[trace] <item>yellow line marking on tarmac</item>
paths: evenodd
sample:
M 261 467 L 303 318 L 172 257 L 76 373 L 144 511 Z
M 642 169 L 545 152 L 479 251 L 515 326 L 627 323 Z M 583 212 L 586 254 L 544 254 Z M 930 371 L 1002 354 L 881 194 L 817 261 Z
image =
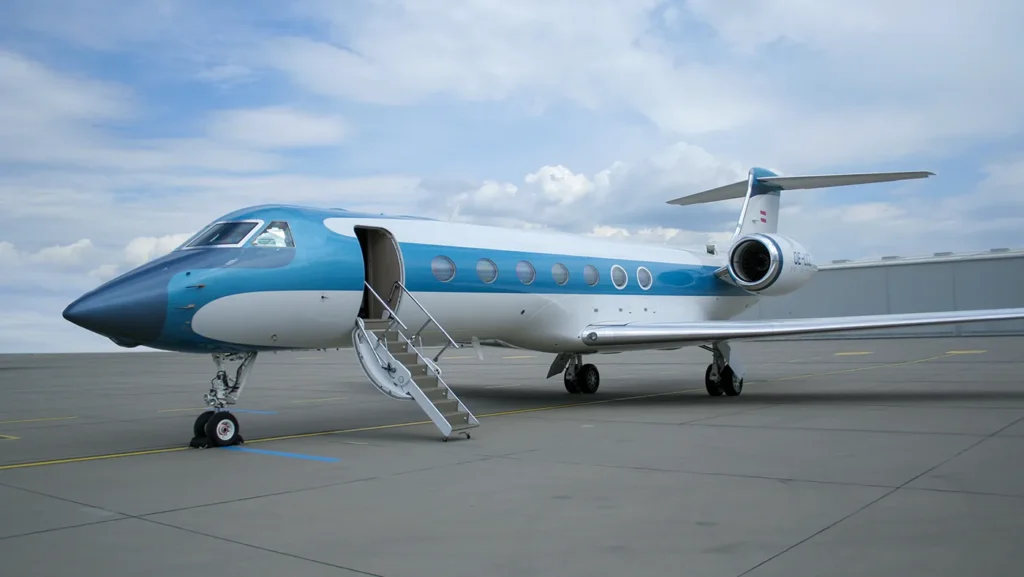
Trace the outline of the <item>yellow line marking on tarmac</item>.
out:
M 0 440 L 17 440 L 20 438 L 19 437 L 8 435 L 0 435 Z
M 86 462 L 126 457 L 152 455 L 192 450 L 191 447 L 171 447 L 167 448 L 59 459 L 6 465 L 0 465 L 0 471 L 63 464 Z M 351 433 L 384 430 L 431 424 L 430 419 L 421 421 L 408 422 L 356 428 L 287 435 L 248 440 L 244 441 L 246 445 L 259 443 Z M 627 397 L 623 397 L 568 404 L 514 410 L 477 415 L 478 418 L 485 418 L 561 409 L 590 405 L 675 395 L 704 389 L 695 388 L 669 392 Z
M 60 420 L 66 420 L 79 418 L 76 416 L 66 416 L 64 417 L 34 418 L 30 419 L 14 420 L 0 421 L 0 424 L 10 424 L 25 423 L 40 422 Z
M 705 390 L 701 387 L 667 392 L 555 405 L 497 412 L 477 415 L 478 418 L 486 418 L 556 410 L 626 401 L 669 396 Z M 0 465 L 0 471 L 63 464 L 85 462 L 126 457 L 152 455 L 193 450 L 189 447 L 172 447 L 168 448 L 69 458 L 5 465 Z M 431 424 L 430 420 L 419 421 L 346 429 L 286 435 L 249 440 L 245 444 L 253 444 L 296 439 L 318 437 L 339 434 L 385 430 Z M 854 368 L 850 369 L 772 379 L 767 382 L 774 382 L 804 378 L 915 364 L 953 356 L 948 353 L 942 355 L 903 362 Z
M 901 366 L 920 363 L 945 358 L 952 355 L 946 354 L 936 356 L 927 358 L 895 363 L 876 365 L 872 365 L 842 370 L 833 371 L 794 376 L 772 379 L 768 382 L 774 382 L 821 376 L 840 374 L 876 369 Z
M 974 354 L 981 354 L 987 352 L 987 350 L 956 350 L 952 351 L 947 351 L 946 354 L 949 355 Z
M 834 356 L 849 356 L 868 355 L 873 353 L 869 351 L 855 351 L 851 352 L 840 352 L 834 353 Z
M 331 398 L 308 399 L 298 400 L 293 400 L 292 403 L 303 403 L 322 402 L 339 400 L 343 400 L 349 397 L 333 397 Z
M 523 385 L 521 384 L 504 384 L 502 385 L 491 385 L 484 387 L 487 388 L 502 388 L 515 387 L 519 387 Z
M 524 355 L 520 356 L 507 356 L 501 357 L 504 359 L 521 359 L 532 358 L 536 358 L 536 355 Z
M 296 360 L 307 360 L 320 359 L 324 357 L 317 356 L 314 356 L 310 357 L 296 357 Z

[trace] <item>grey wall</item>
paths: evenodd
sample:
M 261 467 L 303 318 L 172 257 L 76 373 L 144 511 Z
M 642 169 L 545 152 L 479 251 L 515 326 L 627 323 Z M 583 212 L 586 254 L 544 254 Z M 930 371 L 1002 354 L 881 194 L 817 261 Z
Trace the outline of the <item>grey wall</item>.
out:
M 923 259 L 908 262 L 890 261 L 823 266 L 805 287 L 787 296 L 763 299 L 736 319 L 774 319 L 980 309 L 987 308 L 1024 307 L 1024 252 L 997 255 L 989 254 Z M 971 335 L 1024 334 L 1024 320 L 957 325 L 864 331 L 806 338 L 856 338 L 890 336 L 967 336 Z

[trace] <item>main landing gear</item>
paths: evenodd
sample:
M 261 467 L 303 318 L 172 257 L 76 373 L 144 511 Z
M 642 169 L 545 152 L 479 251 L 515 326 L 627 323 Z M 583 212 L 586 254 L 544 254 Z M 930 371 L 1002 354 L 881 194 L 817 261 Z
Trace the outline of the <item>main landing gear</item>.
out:
M 569 359 L 564 374 L 564 382 L 566 390 L 570 393 L 575 394 L 593 394 L 597 392 L 600 384 L 600 377 L 598 369 L 594 364 L 582 364 L 582 355 L 578 354 L 572 354 Z
M 712 352 L 714 356 L 713 361 L 707 368 L 705 376 L 705 384 L 708 394 L 712 396 L 721 396 L 723 393 L 728 396 L 739 396 L 743 389 L 743 371 L 733 363 L 730 362 L 730 347 L 725 342 L 710 346 L 700 346 L 706 350 Z
M 193 426 L 193 437 L 190 443 L 192 448 L 202 448 L 238 445 L 244 443 L 237 418 L 226 409 L 225 405 L 232 405 L 236 403 L 257 356 L 256 352 L 242 353 L 213 354 L 213 359 L 217 367 L 216 376 L 212 379 L 210 391 L 204 396 L 204 400 L 211 409 L 198 416 Z M 229 377 L 223 362 L 241 360 L 233 379 Z

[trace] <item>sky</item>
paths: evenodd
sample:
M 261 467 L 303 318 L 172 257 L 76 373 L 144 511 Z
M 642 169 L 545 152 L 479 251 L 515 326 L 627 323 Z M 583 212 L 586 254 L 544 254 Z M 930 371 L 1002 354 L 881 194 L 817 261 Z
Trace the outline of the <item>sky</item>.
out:
M 738 215 L 739 201 L 686 207 L 666 206 L 667 200 L 745 178 L 749 166 L 763 166 L 788 175 L 893 170 L 930 170 L 937 175 L 926 180 L 784 194 L 779 232 L 798 239 L 819 261 L 1024 247 L 1024 75 L 1017 73 L 1024 50 L 1019 34 L 1024 4 L 1016 0 L 729 0 L 178 0 L 5 0 L 0 6 L 0 298 L 0 353 L 117 350 L 110 342 L 64 321 L 60 311 L 80 294 L 163 253 L 218 216 L 244 206 L 280 202 L 403 214 L 513 227 L 539 227 L 637 242 L 690 246 L 728 239 Z

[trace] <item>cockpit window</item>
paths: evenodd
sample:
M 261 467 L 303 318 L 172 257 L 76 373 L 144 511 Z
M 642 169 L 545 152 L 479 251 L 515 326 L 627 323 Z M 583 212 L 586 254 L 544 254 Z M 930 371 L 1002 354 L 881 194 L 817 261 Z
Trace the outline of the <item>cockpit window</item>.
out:
M 188 247 L 234 245 L 240 242 L 256 227 L 258 223 L 252 222 L 226 222 L 224 223 L 218 223 L 199 235 L 198 237 L 188 244 Z
M 273 221 L 252 241 L 252 246 L 287 248 L 294 247 L 294 240 L 288 224 L 283 221 Z

